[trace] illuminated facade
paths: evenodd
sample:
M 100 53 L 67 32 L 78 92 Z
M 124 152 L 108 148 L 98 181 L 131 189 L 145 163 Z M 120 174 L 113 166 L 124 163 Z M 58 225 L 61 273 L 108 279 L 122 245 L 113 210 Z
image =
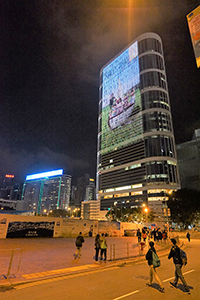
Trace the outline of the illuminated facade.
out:
M 53 171 L 28 175 L 24 183 L 22 195 L 23 207 L 24 210 L 33 210 L 39 214 L 47 214 L 55 209 L 63 209 L 67 210 L 69 206 L 70 195 L 71 185 L 71 176 L 63 174 L 63 169 Z
M 174 137 L 167 83 L 162 46 L 162 42 L 159 36 L 153 33 L 147 33 L 140 36 L 129 46 L 101 69 L 100 76 L 100 90 L 98 132 L 97 173 L 97 190 L 98 200 L 101 200 L 101 209 L 107 209 L 116 205 L 127 207 L 140 206 L 142 202 L 147 202 L 162 200 L 166 200 L 166 194 L 172 190 L 180 188 Z
M 197 67 L 199 68 L 200 66 L 200 6 L 198 6 L 198 7 L 187 15 L 187 19 L 190 33 L 193 47 L 196 60 Z

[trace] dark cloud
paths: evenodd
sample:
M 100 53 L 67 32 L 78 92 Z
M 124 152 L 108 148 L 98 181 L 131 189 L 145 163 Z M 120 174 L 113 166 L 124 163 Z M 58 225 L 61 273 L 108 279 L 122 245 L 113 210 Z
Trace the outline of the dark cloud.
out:
M 186 19 L 186 15 L 199 5 L 198 1 L 176 0 L 159 0 L 127 1 L 119 0 L 84 1 L 78 0 L 68 1 L 64 0 L 32 1 L 23 0 L 19 1 L 9 1 L 1 2 L 2 26 L 2 49 L 0 67 L 1 72 L 0 135 L 2 142 L 0 146 L 1 158 L 0 157 L 1 174 L 10 173 L 15 173 L 24 178 L 27 173 L 36 172 L 58 167 L 75 176 L 88 172 L 95 178 L 96 164 L 96 154 L 99 71 L 105 64 L 122 50 L 139 35 L 145 32 L 157 32 L 161 37 L 163 42 L 176 141 L 180 143 L 192 138 L 193 131 L 200 123 L 200 101 L 199 96 L 200 76 L 195 61 Z
M 25 150 L 19 151 L 13 151 L 3 143 L 2 143 L 0 147 L 0 162 L 1 168 L 0 177 L 2 178 L 5 173 L 10 174 L 15 174 L 16 178 L 20 181 L 24 180 L 26 175 L 29 174 L 36 173 L 49 170 L 63 168 L 66 174 L 70 174 L 72 173 L 76 175 L 80 172 L 82 173 L 92 168 L 91 167 L 90 162 L 79 157 L 74 158 L 66 154 L 67 153 L 54 152 L 47 148 L 43 148 L 35 153 L 31 153 Z M 3 174 L 2 170 L 5 172 Z

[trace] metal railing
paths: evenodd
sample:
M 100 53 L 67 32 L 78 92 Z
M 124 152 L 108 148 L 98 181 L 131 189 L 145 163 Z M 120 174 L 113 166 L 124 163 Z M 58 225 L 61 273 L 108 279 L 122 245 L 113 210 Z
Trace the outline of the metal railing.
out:
M 140 255 L 141 250 L 139 245 L 137 244 L 129 243 L 126 243 L 118 245 L 114 244 L 111 244 L 110 247 L 109 251 L 110 255 L 110 259 L 111 261 L 120 259 L 127 258 L 135 257 L 139 255 Z
M 149 241 L 146 241 L 146 243 L 130 243 L 115 244 L 111 244 L 108 250 L 109 252 L 109 260 L 112 261 L 120 259 L 124 259 L 133 258 L 138 256 L 143 255 L 148 251 L 148 247 Z M 168 238 L 167 241 L 159 242 L 155 242 L 155 247 L 156 247 L 158 251 L 170 248 L 170 241 Z M 179 243 L 179 236 L 178 236 L 173 237 L 177 240 L 177 243 Z
M 19 270 L 21 262 L 22 250 L 19 248 L 15 248 L 17 249 L 1 249 L 0 252 L 0 273 L 2 278 L 5 279 L 15 278 Z

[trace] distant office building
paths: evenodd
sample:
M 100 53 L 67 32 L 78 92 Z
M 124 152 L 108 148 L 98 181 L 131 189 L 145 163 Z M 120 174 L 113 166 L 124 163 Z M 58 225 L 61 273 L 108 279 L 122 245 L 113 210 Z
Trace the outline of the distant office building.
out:
M 81 207 L 81 202 L 84 201 L 88 201 L 96 199 L 96 195 L 95 184 L 94 179 L 91 178 L 89 174 L 86 173 L 81 177 L 77 179 L 77 185 L 76 190 L 74 186 L 73 195 L 74 199 L 73 201 L 76 207 Z
M 77 204 L 77 186 L 73 185 L 72 184 L 71 190 L 70 203 L 70 207 L 75 207 Z
M 200 129 L 196 129 L 194 133 L 193 138 L 192 140 L 184 143 L 178 144 L 176 148 L 177 150 L 177 155 L 179 167 L 180 178 L 181 184 L 181 188 L 195 189 L 200 190 Z
M 126 207 L 130 207 L 141 206 L 141 202 L 149 202 L 149 206 L 152 201 L 166 200 L 166 193 L 180 188 L 175 144 L 167 82 L 163 52 L 162 42 L 160 37 L 156 34 L 152 33 L 147 33 L 141 35 L 131 44 L 106 65 L 102 69 L 100 73 L 100 90 L 98 132 L 97 175 L 97 186 L 98 200 L 101 200 L 101 209 L 108 209 L 114 205 Z
M 0 198 L 0 212 L 2 212 L 2 210 L 7 210 L 5 209 L 10 210 L 8 209 L 16 210 L 18 201 L 12 200 L 8 200 Z
M 15 183 L 13 187 L 12 198 L 10 199 L 15 200 L 21 200 L 23 185 L 24 184 L 19 183 Z
M 0 198 L 7 200 L 19 200 L 21 199 L 22 185 L 18 183 L 15 183 L 15 177 L 14 175 L 6 174 L 1 185 L 0 192 Z
M 70 195 L 71 183 L 71 176 L 64 174 L 62 169 L 58 170 L 30 175 L 26 176 L 26 179 L 24 183 L 22 196 L 23 206 L 23 210 L 35 210 L 36 213 L 41 214 L 48 213 L 55 209 L 63 209 L 67 210 L 69 206 Z
M 94 200 L 90 200 L 92 201 L 83 201 L 81 204 L 81 217 L 82 219 L 95 220 L 107 220 L 106 216 L 104 215 L 106 214 L 105 211 L 100 211 L 100 201 Z
M 94 179 L 90 178 L 89 181 L 89 183 L 86 187 L 86 199 L 87 201 L 94 200 L 96 197 L 95 188 L 95 184 Z

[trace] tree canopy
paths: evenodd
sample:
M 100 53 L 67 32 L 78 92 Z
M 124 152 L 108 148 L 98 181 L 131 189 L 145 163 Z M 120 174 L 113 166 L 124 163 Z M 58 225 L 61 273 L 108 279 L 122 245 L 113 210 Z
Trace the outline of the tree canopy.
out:
M 106 217 L 112 221 L 131 222 L 136 222 L 141 223 L 145 221 L 149 221 L 150 222 L 154 220 L 153 212 L 151 211 L 147 213 L 144 213 L 144 208 L 125 208 L 123 207 L 122 209 L 115 207 L 113 208 L 111 208 L 106 215 Z
M 168 203 L 168 207 L 170 208 L 172 221 L 176 223 L 185 227 L 189 225 L 195 225 L 195 223 L 199 221 L 200 217 L 200 191 L 188 189 L 181 189 L 177 191 L 175 191 L 170 195 Z

